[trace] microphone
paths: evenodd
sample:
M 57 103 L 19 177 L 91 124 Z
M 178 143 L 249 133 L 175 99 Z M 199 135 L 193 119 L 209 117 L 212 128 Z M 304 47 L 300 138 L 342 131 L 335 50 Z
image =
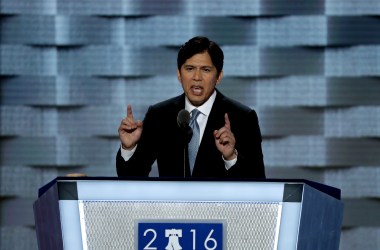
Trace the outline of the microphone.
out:
M 189 127 L 190 119 L 190 114 L 187 110 L 183 109 L 181 110 L 180 110 L 177 116 L 177 123 L 180 128 L 183 132 L 184 138 L 184 144 L 189 143 L 192 137 L 193 132 L 190 126 Z
M 180 110 L 177 116 L 177 123 L 182 132 L 181 135 L 183 139 L 183 150 L 184 148 L 183 155 L 184 159 L 183 166 L 183 176 L 186 178 L 187 174 L 185 173 L 190 171 L 190 167 L 187 171 L 188 161 L 188 144 L 190 141 L 192 137 L 193 132 L 189 125 L 190 121 L 190 114 L 187 110 L 183 109 L 181 110 Z
M 190 121 L 190 114 L 187 110 L 183 109 L 181 110 L 180 110 L 177 116 L 177 123 L 180 128 L 185 128 L 189 125 Z

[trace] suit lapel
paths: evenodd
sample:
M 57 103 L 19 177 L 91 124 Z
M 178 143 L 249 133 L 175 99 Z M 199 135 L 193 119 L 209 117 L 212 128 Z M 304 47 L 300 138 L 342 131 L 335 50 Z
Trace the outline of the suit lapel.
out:
M 205 162 L 209 162 L 210 158 L 215 150 L 217 150 L 215 145 L 214 138 L 213 134 L 214 130 L 217 130 L 224 126 L 224 116 L 225 110 L 223 98 L 223 95 L 217 91 L 217 95 L 209 116 L 207 122 L 198 153 L 196 160 L 194 170 L 198 166 L 206 166 Z
M 220 129 L 224 124 L 224 115 L 225 109 L 223 106 L 223 96 L 218 92 L 217 91 L 217 95 L 213 105 L 209 116 L 207 122 L 204 134 L 207 135 L 213 135 L 213 131 L 216 130 Z

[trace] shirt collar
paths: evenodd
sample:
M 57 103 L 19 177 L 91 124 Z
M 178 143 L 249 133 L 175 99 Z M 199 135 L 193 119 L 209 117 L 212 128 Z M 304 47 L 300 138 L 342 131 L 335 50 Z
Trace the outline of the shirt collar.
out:
M 205 103 L 198 107 L 196 107 L 190 103 L 190 102 L 186 96 L 185 99 L 185 109 L 189 112 L 191 113 L 192 110 L 196 108 L 203 114 L 207 116 L 209 116 L 210 113 L 214 102 L 216 97 L 216 92 L 215 89 L 213 93 Z

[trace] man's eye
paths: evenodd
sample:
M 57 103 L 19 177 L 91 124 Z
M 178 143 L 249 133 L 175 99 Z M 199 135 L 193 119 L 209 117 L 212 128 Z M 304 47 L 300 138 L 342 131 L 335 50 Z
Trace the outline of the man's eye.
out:
M 211 72 L 211 69 L 209 68 L 204 68 L 203 71 L 206 72 Z
M 186 71 L 190 71 L 193 70 L 193 67 L 186 67 L 185 69 Z

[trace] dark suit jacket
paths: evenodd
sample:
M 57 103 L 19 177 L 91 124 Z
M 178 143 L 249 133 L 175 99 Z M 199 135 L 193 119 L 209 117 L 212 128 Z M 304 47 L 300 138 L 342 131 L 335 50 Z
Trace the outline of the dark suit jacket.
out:
M 192 176 L 197 177 L 226 178 L 265 178 L 265 174 L 261 144 L 262 139 L 257 116 L 255 111 L 245 106 L 226 97 L 217 90 L 217 95 L 209 116 L 203 137 L 198 152 Z M 184 158 L 183 133 L 177 124 L 177 115 L 179 111 L 185 107 L 185 94 L 181 95 L 154 105 L 150 107 L 146 114 L 144 121 L 142 134 L 134 155 L 127 162 L 122 158 L 119 149 L 116 159 L 117 174 L 121 177 L 123 176 L 144 177 L 148 176 L 152 165 L 156 159 L 160 177 L 184 177 Z M 226 171 L 222 155 L 215 146 L 213 131 L 219 129 L 224 126 L 224 113 L 228 113 L 232 131 L 236 139 L 236 148 L 238 152 L 238 158 L 237 163 Z

